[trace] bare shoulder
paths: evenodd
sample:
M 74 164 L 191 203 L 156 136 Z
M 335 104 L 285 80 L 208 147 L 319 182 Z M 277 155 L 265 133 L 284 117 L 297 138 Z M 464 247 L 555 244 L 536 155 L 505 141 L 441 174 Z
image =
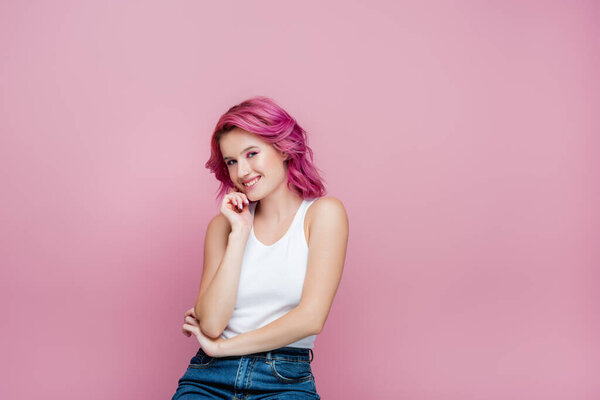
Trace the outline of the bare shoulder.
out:
M 336 197 L 329 196 L 317 199 L 307 210 L 306 218 L 308 223 L 307 225 L 309 236 L 314 227 L 327 227 L 324 229 L 333 229 L 339 231 L 348 231 L 349 223 L 347 213 L 344 204 Z
M 315 214 L 329 213 L 338 214 L 342 214 L 346 215 L 346 211 L 342 201 L 337 198 L 332 196 L 318 198 L 311 206 L 307 212 L 311 211 Z

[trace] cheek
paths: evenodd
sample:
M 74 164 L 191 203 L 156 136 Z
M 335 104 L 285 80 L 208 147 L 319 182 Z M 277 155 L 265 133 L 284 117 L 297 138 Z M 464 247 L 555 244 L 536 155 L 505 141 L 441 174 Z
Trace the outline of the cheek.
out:
M 250 167 L 253 171 L 262 175 L 264 173 L 269 170 L 270 166 L 267 161 L 263 159 L 259 160 L 260 159 L 254 159 L 249 162 Z
M 238 187 L 237 183 L 237 172 L 235 168 L 231 167 L 230 166 L 227 171 L 230 179 L 233 183 L 235 187 Z

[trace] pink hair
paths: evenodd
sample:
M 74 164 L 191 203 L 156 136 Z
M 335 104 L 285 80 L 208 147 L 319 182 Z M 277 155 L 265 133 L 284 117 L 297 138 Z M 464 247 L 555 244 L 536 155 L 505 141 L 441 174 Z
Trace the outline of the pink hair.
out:
M 220 183 L 217 198 L 221 198 L 234 186 L 231 180 L 219 146 L 219 141 L 222 135 L 237 127 L 254 134 L 274 146 L 274 148 L 288 155 L 287 186 L 291 191 L 290 184 L 294 185 L 295 191 L 305 199 L 309 199 L 323 196 L 326 192 L 323 181 L 313 161 L 313 153 L 308 144 L 307 134 L 289 114 L 272 100 L 263 96 L 256 96 L 230 108 L 226 113 L 222 115 L 217 123 L 211 138 L 211 156 L 205 165 L 215 176 Z

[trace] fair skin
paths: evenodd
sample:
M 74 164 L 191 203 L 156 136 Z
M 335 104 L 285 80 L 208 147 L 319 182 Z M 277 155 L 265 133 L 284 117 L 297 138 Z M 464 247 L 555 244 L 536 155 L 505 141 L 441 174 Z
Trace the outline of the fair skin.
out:
M 349 228 L 347 215 L 343 204 L 335 197 L 324 197 L 316 200 L 306 213 L 304 228 L 309 249 L 307 269 L 300 303 L 283 316 L 260 328 L 226 339 L 219 337 L 230 319 L 235 303 L 243 251 L 252 227 L 258 240 L 267 245 L 274 243 L 286 232 L 303 198 L 295 191 L 287 188 L 287 167 L 285 161 L 287 155 L 280 152 L 259 137 L 243 130 L 236 128 L 222 136 L 219 144 L 231 179 L 236 188 L 224 197 L 219 214 L 209 224 L 206 237 L 204 267 L 196 306 L 185 313 L 182 331 L 188 336 L 194 335 L 205 353 L 214 357 L 241 355 L 272 350 L 286 346 L 305 337 L 320 333 L 325 323 L 341 279 L 346 253 Z M 247 188 L 242 182 L 260 176 L 259 180 L 253 188 Z M 249 201 L 258 201 L 253 220 L 248 208 Z

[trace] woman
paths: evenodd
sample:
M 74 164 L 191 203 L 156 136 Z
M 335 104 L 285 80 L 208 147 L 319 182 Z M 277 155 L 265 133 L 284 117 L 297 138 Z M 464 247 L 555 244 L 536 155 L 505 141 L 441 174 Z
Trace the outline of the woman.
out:
M 348 240 L 348 220 L 343 204 L 335 197 L 324 197 L 325 189 L 312 159 L 312 151 L 307 144 L 306 133 L 286 111 L 266 97 L 254 97 L 230 109 L 220 118 L 212 137 L 210 158 L 206 165 L 221 183 L 218 197 L 222 197 L 220 213 L 211 220 L 206 231 L 203 271 L 196 305 L 185 313 L 183 333 L 197 338 L 200 348 L 181 379 L 173 399 L 284 399 L 291 398 L 319 399 L 310 365 L 315 337 L 323 328 L 341 278 Z

